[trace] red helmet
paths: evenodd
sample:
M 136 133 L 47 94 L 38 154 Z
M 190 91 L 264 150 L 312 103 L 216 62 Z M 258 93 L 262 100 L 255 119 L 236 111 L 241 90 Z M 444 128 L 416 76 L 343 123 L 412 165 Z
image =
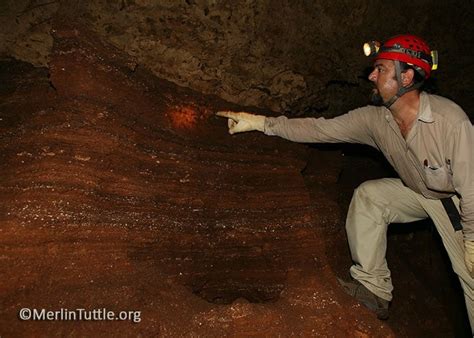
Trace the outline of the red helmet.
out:
M 437 55 L 436 51 L 431 51 L 427 43 L 419 37 L 414 35 L 404 34 L 406 35 L 399 35 L 391 38 L 374 51 L 376 52 L 371 55 L 375 55 L 375 59 L 382 59 L 397 60 L 411 65 L 427 79 L 431 74 L 431 70 L 437 69 Z M 375 45 L 375 42 L 371 42 Z

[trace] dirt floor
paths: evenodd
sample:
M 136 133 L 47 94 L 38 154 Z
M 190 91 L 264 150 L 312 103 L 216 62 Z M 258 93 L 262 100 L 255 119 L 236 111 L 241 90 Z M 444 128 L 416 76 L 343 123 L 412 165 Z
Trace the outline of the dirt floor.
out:
M 254 133 L 228 136 L 225 121 L 213 115 L 220 109 L 242 109 L 213 97 L 204 96 L 158 79 L 108 45 L 101 43 L 86 28 L 56 21 L 54 49 L 49 69 L 36 68 L 13 60 L 1 62 L 0 103 L 0 268 L 2 272 L 0 320 L 0 336 L 205 336 L 443 337 L 462 336 L 467 331 L 460 292 L 435 236 L 427 224 L 414 225 L 418 231 L 399 230 L 391 233 L 388 256 L 396 289 L 391 318 L 384 323 L 342 291 L 335 277 L 345 277 L 350 263 L 343 221 L 352 190 L 358 182 L 382 172 L 378 161 L 347 148 L 310 148 Z M 70 319 L 75 309 L 96 310 L 96 320 L 23 321 L 18 318 L 22 307 L 59 311 L 62 319 Z M 97 320 L 104 311 L 134 311 L 127 320 Z

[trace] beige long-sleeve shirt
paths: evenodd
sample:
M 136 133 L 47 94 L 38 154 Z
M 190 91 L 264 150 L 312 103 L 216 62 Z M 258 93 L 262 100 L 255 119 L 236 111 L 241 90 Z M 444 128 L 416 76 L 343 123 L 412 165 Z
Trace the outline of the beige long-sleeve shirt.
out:
M 266 117 L 265 122 L 265 135 L 276 135 L 295 142 L 326 143 L 336 143 L 343 142 L 367 144 L 381 151 L 397 172 L 406 186 L 430 199 L 439 199 L 457 194 L 460 198 L 461 219 L 465 238 L 474 241 L 474 129 L 468 117 L 460 107 L 448 99 L 423 92 L 420 95 L 420 105 L 417 118 L 405 140 L 390 111 L 384 107 L 368 106 L 356 109 L 332 119 L 318 118 L 301 118 L 289 119 L 283 116 L 275 118 Z

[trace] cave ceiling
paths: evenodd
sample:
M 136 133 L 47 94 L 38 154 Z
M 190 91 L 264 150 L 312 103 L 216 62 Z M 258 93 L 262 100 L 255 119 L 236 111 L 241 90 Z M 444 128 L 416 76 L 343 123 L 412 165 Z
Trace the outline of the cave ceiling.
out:
M 147 68 L 159 77 L 203 93 L 216 95 L 230 102 L 244 106 L 259 107 L 290 115 L 339 115 L 352 108 L 366 104 L 371 85 L 365 79 L 370 62 L 361 53 L 361 44 L 370 39 L 385 39 L 396 34 L 408 32 L 422 36 L 439 52 L 440 68 L 431 87 L 440 94 L 454 99 L 469 113 L 473 108 L 472 95 L 474 66 L 471 61 L 474 53 L 473 27 L 469 23 L 474 10 L 471 1 L 433 2 L 424 0 L 387 2 L 369 1 L 269 1 L 202 1 L 198 0 L 168 1 L 133 0 L 111 1 L 53 1 L 9 0 L 0 5 L 4 27 L 0 33 L 0 54 L 4 57 L 11 57 L 40 66 L 48 66 L 52 45 L 51 21 L 54 16 L 75 17 L 96 31 L 103 40 L 114 45 L 135 59 L 137 67 Z

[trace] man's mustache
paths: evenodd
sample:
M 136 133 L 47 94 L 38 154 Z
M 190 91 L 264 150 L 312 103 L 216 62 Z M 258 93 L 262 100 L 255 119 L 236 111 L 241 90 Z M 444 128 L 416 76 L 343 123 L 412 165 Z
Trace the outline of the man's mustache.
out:
M 371 103 L 376 106 L 382 106 L 384 102 L 382 97 L 381 97 L 377 88 L 373 88 L 372 91 L 370 98 Z

